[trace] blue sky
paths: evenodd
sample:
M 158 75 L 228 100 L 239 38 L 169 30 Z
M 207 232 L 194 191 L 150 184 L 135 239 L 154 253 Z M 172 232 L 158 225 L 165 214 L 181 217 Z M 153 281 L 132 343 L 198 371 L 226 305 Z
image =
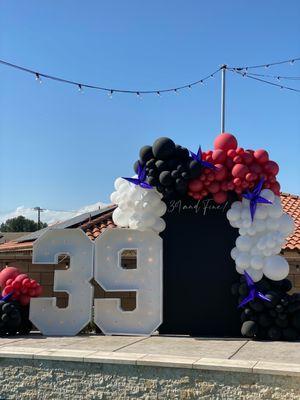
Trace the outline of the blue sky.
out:
M 58 2 L 29 0 L 25 2 L 11 0 L 0 3 L 0 58 L 47 73 L 84 82 L 123 88 L 146 89 L 174 86 L 200 79 L 224 63 L 234 66 L 265 63 L 300 56 L 300 1 L 294 0 L 265 2 L 257 1 L 157 1 L 80 1 L 62 0 Z M 38 205 L 49 209 L 70 210 L 99 201 L 108 202 L 115 177 L 132 175 L 132 166 L 142 145 L 152 143 L 158 136 L 170 136 L 178 143 L 196 149 L 199 143 L 205 149 L 212 148 L 214 137 L 220 132 L 220 75 L 210 80 L 203 86 L 199 86 L 178 95 L 146 96 L 141 100 L 132 95 L 114 95 L 112 99 L 100 92 L 88 90 L 81 94 L 73 87 L 45 80 L 39 85 L 32 76 L 0 65 L 0 210 L 7 213 L 19 206 L 32 207 Z M 282 168 L 279 177 L 283 191 L 300 194 L 299 152 L 300 148 L 300 94 L 274 88 L 240 77 L 227 74 L 227 117 L 226 130 L 236 135 L 241 146 L 248 148 L 266 148 Z M 300 62 L 260 72 L 300 76 Z

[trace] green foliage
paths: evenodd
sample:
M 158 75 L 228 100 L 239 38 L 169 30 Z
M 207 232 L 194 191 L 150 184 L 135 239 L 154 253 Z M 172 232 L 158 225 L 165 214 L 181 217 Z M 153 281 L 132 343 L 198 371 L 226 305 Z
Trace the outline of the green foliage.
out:
M 45 223 L 40 222 L 39 228 L 37 222 L 34 221 L 26 218 L 23 216 L 19 216 L 14 218 L 9 219 L 5 222 L 0 225 L 0 231 L 3 232 L 33 232 L 43 228 L 47 227 L 47 224 Z

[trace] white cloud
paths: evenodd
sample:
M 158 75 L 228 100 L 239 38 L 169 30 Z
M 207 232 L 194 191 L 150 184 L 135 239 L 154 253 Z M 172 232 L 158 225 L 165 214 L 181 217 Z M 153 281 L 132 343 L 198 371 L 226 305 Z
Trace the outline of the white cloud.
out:
M 69 211 L 60 211 L 47 209 L 41 213 L 41 221 L 45 222 L 49 225 L 59 222 L 61 222 L 76 216 L 87 212 L 94 211 L 100 208 L 103 208 L 107 206 L 107 204 L 100 202 L 91 205 L 87 205 L 82 207 L 77 210 Z M 21 215 L 26 218 L 31 219 L 35 221 L 37 220 L 37 211 L 33 210 L 33 208 L 27 208 L 23 206 L 19 206 L 13 211 L 6 213 L 0 213 L 0 223 L 4 222 L 8 219 L 16 217 Z

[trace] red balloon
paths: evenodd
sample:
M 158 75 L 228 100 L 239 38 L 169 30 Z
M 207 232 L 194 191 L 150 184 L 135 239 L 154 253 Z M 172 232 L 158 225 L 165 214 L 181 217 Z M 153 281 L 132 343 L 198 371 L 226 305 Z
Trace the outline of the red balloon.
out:
M 29 286 L 30 288 L 30 280 L 31 279 L 27 278 L 22 281 L 22 285 L 28 288 Z
M 27 288 L 23 286 L 22 286 L 20 290 L 20 293 L 23 294 L 27 294 L 28 292 L 28 288 Z
M 190 182 L 188 187 L 190 191 L 194 192 L 198 192 L 202 190 L 203 188 L 203 182 L 198 180 L 199 179 L 195 179 L 191 181 Z
M 36 280 L 31 279 L 30 282 L 31 288 L 36 288 L 37 287 L 37 283 Z
M 214 203 L 220 204 L 224 203 L 227 199 L 227 193 L 223 191 L 220 191 L 214 194 L 213 195 L 213 200 L 216 202 Z
M 227 151 L 231 149 L 236 149 L 237 147 L 237 141 L 235 137 L 232 134 L 228 133 L 222 133 L 216 137 L 214 141 L 214 148 L 217 149 L 221 149 Z
M 207 177 L 207 179 L 211 182 L 215 179 L 215 175 L 214 172 L 210 172 Z
M 230 171 L 234 165 L 234 163 L 232 159 L 231 158 L 227 158 L 226 163 L 225 161 L 226 166 Z
M 228 185 L 228 190 L 234 190 L 235 186 L 233 182 L 229 182 Z
M 242 182 L 240 178 L 234 178 L 233 182 L 235 186 L 240 186 Z
M 33 288 L 28 290 L 28 294 L 30 297 L 34 297 L 36 293 L 36 289 Z
M 208 190 L 209 192 L 214 194 L 215 193 L 219 192 L 220 188 L 220 184 L 217 182 L 213 182 L 209 185 L 211 186 L 208 186 Z
M 226 152 L 224 150 L 220 149 L 215 149 L 217 150 L 214 150 L 212 155 L 212 159 L 214 163 L 223 163 L 226 159 Z
M 228 182 L 227 181 L 223 181 L 221 184 L 221 190 L 226 192 L 226 190 L 227 192 L 229 188 L 228 187 Z
M 14 280 L 12 279 L 8 279 L 5 284 L 5 286 L 11 285 L 12 284 Z
M 242 156 L 243 161 L 246 165 L 250 165 L 253 161 L 253 155 L 247 150 Z
M 37 297 L 41 295 L 43 291 L 43 287 L 39 285 L 35 290 L 36 292 L 35 296 Z M 198 199 L 201 200 L 201 199 L 202 198 Z M 198 194 L 197 196 L 199 196 Z
M 254 157 L 260 165 L 261 164 L 266 163 L 269 159 L 268 151 L 261 149 L 254 151 Z
M 22 282 L 23 280 L 28 278 L 28 275 L 26 274 L 21 274 L 19 275 L 15 278 L 15 282 Z
M 7 286 L 3 289 L 2 294 L 3 297 L 9 294 L 13 291 L 13 287 L 10 285 Z
M 206 176 L 204 174 L 200 176 L 200 181 L 205 181 L 206 180 Z
M 233 167 L 232 171 L 232 175 L 236 178 L 244 178 L 245 176 L 249 171 L 248 167 L 243 164 L 237 164 Z
M 29 304 L 30 300 L 30 296 L 29 296 L 25 294 L 21 294 L 19 300 L 21 305 L 25 306 Z
M 12 286 L 14 290 L 19 290 L 21 287 L 21 283 L 14 280 L 14 281 L 11 286 Z
M 240 155 L 236 155 L 233 159 L 233 161 L 235 164 L 242 163 L 243 160 L 241 156 Z
M 5 267 L 0 273 L 0 286 L 3 287 L 4 287 L 6 282 L 8 279 L 12 279 L 14 280 L 20 273 L 20 271 L 15 267 Z
M 247 173 L 245 178 L 247 182 L 249 182 L 254 181 L 256 177 L 255 178 L 255 174 L 250 172 L 251 173 Z
M 244 154 L 244 149 L 240 147 L 239 146 L 236 150 L 236 153 L 241 156 Z
M 269 161 L 265 163 L 264 168 L 264 169 L 268 174 L 277 175 L 279 171 L 279 167 L 277 163 L 273 161 Z
M 227 156 L 233 159 L 236 155 L 237 155 L 235 150 L 233 149 L 231 149 L 227 151 Z
M 275 195 L 279 196 L 280 194 L 280 185 L 277 181 L 273 183 L 272 183 L 270 188 L 274 193 Z
M 204 197 L 208 195 L 208 191 L 204 189 L 204 190 L 201 191 L 201 195 Z
M 218 181 L 223 181 L 227 176 L 227 169 L 221 164 L 215 164 L 215 166 L 217 169 L 214 174 L 215 174 L 215 179 Z
M 255 163 L 253 163 L 249 165 L 249 170 L 254 173 L 259 174 L 262 172 L 262 168 L 259 164 Z

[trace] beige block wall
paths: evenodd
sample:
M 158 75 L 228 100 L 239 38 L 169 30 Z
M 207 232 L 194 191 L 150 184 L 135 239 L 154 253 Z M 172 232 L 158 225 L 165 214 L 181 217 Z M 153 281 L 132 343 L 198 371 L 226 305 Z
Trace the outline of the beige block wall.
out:
M 32 264 L 29 256 L 24 259 L 12 260 L 0 260 L 0 267 L 1 271 L 5 266 L 15 266 L 19 268 L 22 273 L 26 273 L 32 279 L 37 280 L 43 287 L 43 292 L 42 296 L 47 297 L 57 297 L 57 306 L 64 309 L 68 304 L 68 294 L 64 292 L 56 292 L 53 290 L 54 274 L 54 270 L 64 270 L 68 268 L 68 260 L 56 265 L 46 264 L 38 265 L 40 264 Z M 106 292 L 93 279 L 92 283 L 94 287 L 94 298 L 121 298 L 121 307 L 126 311 L 130 311 L 134 309 L 136 304 L 135 292 Z M 130 260 L 128 264 L 132 264 Z
M 46 265 L 32 264 L 30 254 L 23 256 L 19 256 L 18 259 L 10 257 L 0 260 L 0 270 L 6 266 L 18 266 L 22 273 L 27 273 L 31 279 L 37 280 L 43 287 L 43 296 L 48 297 L 57 297 L 57 306 L 62 308 L 67 306 L 68 302 L 68 294 L 61 292 L 54 292 L 53 288 L 54 272 L 56 270 L 65 270 L 68 266 L 68 260 L 65 260 L 59 264 L 55 265 Z M 92 283 L 94 287 L 94 298 L 120 298 L 122 307 L 126 312 L 134 309 L 136 305 L 136 297 L 134 292 L 106 292 L 99 284 L 92 280 Z M 290 251 L 283 254 L 290 264 L 290 273 L 288 277 L 291 281 L 293 286 L 291 293 L 300 292 L 300 252 L 290 252 Z M 130 269 L 134 268 L 135 260 L 131 257 L 122 261 L 122 266 Z

